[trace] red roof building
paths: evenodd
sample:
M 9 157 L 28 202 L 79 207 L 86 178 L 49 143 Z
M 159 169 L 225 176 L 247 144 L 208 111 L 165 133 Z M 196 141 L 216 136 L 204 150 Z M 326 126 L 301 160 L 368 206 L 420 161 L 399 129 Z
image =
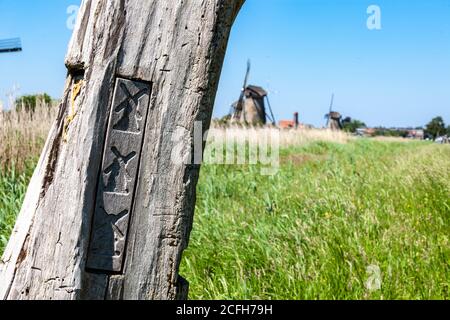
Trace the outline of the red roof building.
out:
M 291 120 L 283 120 L 279 121 L 279 127 L 282 129 L 288 129 L 295 128 L 296 124 L 295 125 L 295 121 Z

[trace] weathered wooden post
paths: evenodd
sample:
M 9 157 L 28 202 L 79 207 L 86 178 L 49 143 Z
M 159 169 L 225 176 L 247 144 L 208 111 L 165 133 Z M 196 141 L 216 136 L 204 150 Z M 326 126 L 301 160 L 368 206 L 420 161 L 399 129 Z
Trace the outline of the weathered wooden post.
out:
M 213 104 L 231 27 L 244 0 L 191 0 L 185 1 L 145 0 L 83 0 L 66 59 L 68 73 L 64 95 L 60 110 L 34 174 L 15 228 L 0 265 L 0 299 L 182 299 L 187 297 L 187 282 L 177 275 L 182 252 L 187 245 L 192 222 L 199 166 L 171 161 L 171 151 L 175 143 L 171 134 L 180 128 L 193 133 L 194 121 L 202 121 L 204 130 L 209 127 Z M 195 143 L 190 139 L 185 150 L 191 151 Z

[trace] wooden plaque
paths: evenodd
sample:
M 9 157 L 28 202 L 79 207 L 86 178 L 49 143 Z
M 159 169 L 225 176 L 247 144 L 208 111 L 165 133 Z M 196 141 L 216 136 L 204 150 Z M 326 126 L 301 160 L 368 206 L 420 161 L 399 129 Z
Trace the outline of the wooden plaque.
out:
M 92 227 L 88 258 L 86 268 L 109 273 L 121 273 L 125 252 L 128 227 L 133 206 L 133 202 L 143 140 L 145 124 L 147 119 L 151 90 L 151 84 L 146 82 L 134 81 L 118 78 L 116 81 L 105 145 L 103 152 L 103 162 L 99 178 L 95 210 Z

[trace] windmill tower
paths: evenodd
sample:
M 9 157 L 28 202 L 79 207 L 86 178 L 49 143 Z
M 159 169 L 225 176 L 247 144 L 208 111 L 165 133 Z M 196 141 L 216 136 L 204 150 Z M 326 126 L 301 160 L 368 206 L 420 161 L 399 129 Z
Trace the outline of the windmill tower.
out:
M 245 101 L 245 89 L 246 89 L 251 66 L 250 60 L 248 60 L 247 63 L 247 67 L 243 85 L 242 87 L 240 96 L 238 101 L 234 103 L 231 107 L 232 109 L 230 115 L 231 113 L 231 121 L 234 122 L 240 122 L 241 118 L 245 117 L 244 103 Z
M 250 61 L 248 61 L 244 82 L 239 99 L 239 100 L 232 105 L 230 114 L 231 118 L 231 122 L 247 124 L 267 124 L 267 120 L 270 120 L 274 125 L 275 123 L 274 116 L 268 98 L 268 93 L 262 87 L 251 85 L 247 85 L 251 66 Z M 270 114 L 267 114 L 266 105 L 266 101 L 267 103 Z
M 326 124 L 326 128 L 333 130 L 342 130 L 342 116 L 339 112 L 333 111 L 334 99 L 334 94 L 333 92 L 331 99 L 329 111 L 330 112 L 324 116 L 327 120 Z

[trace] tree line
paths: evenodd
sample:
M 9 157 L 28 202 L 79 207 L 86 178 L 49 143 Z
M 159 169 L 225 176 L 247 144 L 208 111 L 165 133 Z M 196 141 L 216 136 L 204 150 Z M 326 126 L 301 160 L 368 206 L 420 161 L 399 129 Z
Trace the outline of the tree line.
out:
M 44 94 L 24 95 L 16 99 L 15 103 L 15 107 L 16 111 L 23 111 L 31 113 L 34 113 L 36 110 L 36 108 L 41 106 L 44 107 L 49 107 L 52 105 L 53 99 L 46 93 L 42 93 Z
M 424 134 L 425 138 L 431 139 L 435 140 L 437 138 L 445 135 L 450 136 L 450 125 L 446 126 L 445 122 L 441 116 L 437 116 L 430 121 L 425 127 L 417 127 L 412 130 L 424 130 Z M 380 127 L 376 127 L 373 134 L 375 136 L 407 137 L 409 136 L 411 130 L 404 129 L 395 129 Z M 356 133 L 358 129 L 367 128 L 366 124 L 362 121 L 348 117 L 342 121 L 343 130 L 352 133 Z

